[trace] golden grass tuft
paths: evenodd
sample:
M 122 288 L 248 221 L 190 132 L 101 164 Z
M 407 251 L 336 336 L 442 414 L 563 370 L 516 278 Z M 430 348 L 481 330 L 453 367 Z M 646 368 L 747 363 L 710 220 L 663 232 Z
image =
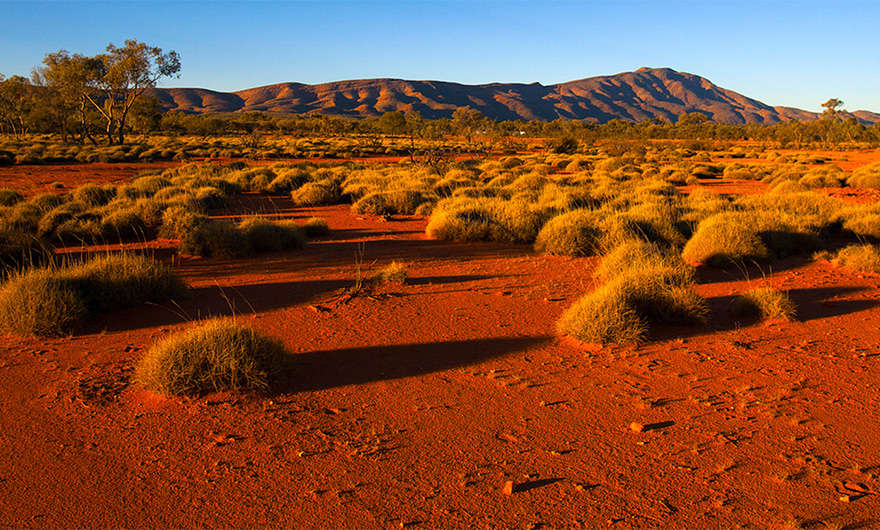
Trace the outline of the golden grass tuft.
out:
M 880 273 L 880 249 L 874 245 L 866 244 L 854 244 L 841 249 L 837 254 L 832 261 L 835 265 L 860 272 L 876 273 Z
M 408 269 L 406 264 L 394 261 L 377 272 L 373 278 L 373 283 L 405 283 L 408 277 Z
M 749 219 L 750 214 L 746 214 L 739 212 L 725 212 L 708 217 L 699 224 L 696 231 L 684 247 L 681 255 L 686 262 L 694 264 L 705 264 L 713 266 L 723 266 L 732 262 L 749 259 L 765 259 L 770 256 L 770 252 L 761 239 Z
M 15 274 L 0 286 L 0 328 L 15 334 L 45 336 L 59 336 L 71 333 L 85 318 L 148 302 L 162 302 L 185 294 L 186 285 L 161 263 L 139 256 L 122 254 L 104 256 L 82 263 L 60 267 L 56 266 L 29 269 Z
M 771 287 L 758 287 L 736 297 L 731 306 L 731 313 L 736 318 L 780 319 L 790 321 L 795 318 L 796 310 L 794 303 L 786 293 Z
M 557 324 L 558 331 L 581 341 L 596 344 L 637 342 L 645 339 L 652 325 L 664 323 L 678 324 L 706 322 L 708 310 L 705 300 L 696 293 L 692 283 L 682 281 L 680 273 L 672 268 L 664 270 L 655 270 L 648 274 L 637 271 L 620 274 L 616 279 L 603 285 L 579 299 L 565 311 Z
M 196 395 L 212 391 L 267 390 L 281 371 L 288 353 L 279 341 L 263 336 L 250 327 L 230 318 L 207 320 L 190 329 L 171 336 L 152 346 L 136 366 L 135 379 L 143 387 L 163 394 L 178 395 Z
M 535 250 L 544 254 L 571 256 L 589 256 L 599 252 L 602 232 L 598 226 L 598 217 L 596 213 L 590 210 L 580 209 L 558 215 L 548 221 L 537 235 L 534 245 Z

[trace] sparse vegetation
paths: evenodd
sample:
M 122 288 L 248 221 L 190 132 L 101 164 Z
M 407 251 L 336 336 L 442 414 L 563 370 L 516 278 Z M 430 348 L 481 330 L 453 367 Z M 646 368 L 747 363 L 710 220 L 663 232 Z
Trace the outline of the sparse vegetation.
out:
M 267 390 L 284 367 L 288 354 L 281 342 L 264 336 L 248 326 L 232 318 L 203 321 L 188 330 L 173 335 L 152 346 L 137 365 L 135 377 L 139 384 L 146 388 L 160 393 L 174 395 L 196 395 L 213 391 Z
M 83 263 L 27 269 L 8 278 L 0 287 L 0 326 L 6 331 L 23 335 L 56 336 L 69 334 L 88 317 L 148 302 L 162 302 L 183 296 L 186 286 L 161 263 L 135 255 L 120 254 L 103 256 Z
M 408 277 L 408 270 L 405 264 L 395 261 L 378 271 L 373 278 L 373 283 L 387 283 L 391 282 L 398 283 L 405 283 Z
M 831 261 L 836 265 L 859 272 L 880 273 L 880 249 L 873 245 L 867 244 L 854 244 L 841 249 Z
M 736 297 L 731 306 L 731 312 L 734 317 L 739 319 L 748 318 L 793 320 L 796 313 L 795 305 L 787 294 L 774 288 L 765 286 L 756 288 Z

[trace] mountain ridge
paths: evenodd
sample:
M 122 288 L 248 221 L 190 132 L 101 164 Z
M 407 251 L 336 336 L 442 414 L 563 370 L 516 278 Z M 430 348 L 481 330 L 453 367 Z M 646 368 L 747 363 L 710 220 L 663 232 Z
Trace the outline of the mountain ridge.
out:
M 703 112 L 713 121 L 724 123 L 775 123 L 788 120 L 814 120 L 819 113 L 783 106 L 772 106 L 719 86 L 700 76 L 667 68 L 641 68 L 635 71 L 588 78 L 550 85 L 535 83 L 494 83 L 471 85 L 445 81 L 383 78 L 338 81 L 313 85 L 293 82 L 280 83 L 231 92 L 222 92 L 199 88 L 158 88 L 153 90 L 163 110 L 196 113 L 259 111 L 292 114 L 322 114 L 360 118 L 380 115 L 385 112 L 417 110 L 426 118 L 449 117 L 456 108 L 467 106 L 478 110 L 488 117 L 503 120 L 542 120 L 567 119 L 605 122 L 615 119 L 638 121 L 657 119 L 674 122 L 684 112 Z M 865 124 L 880 122 L 880 114 L 861 110 L 849 114 Z

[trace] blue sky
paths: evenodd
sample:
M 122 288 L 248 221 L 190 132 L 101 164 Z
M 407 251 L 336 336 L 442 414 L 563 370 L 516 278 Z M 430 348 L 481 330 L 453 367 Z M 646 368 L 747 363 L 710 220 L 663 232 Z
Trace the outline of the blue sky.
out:
M 381 77 L 446 80 L 467 83 L 506 82 L 539 82 L 547 84 L 650 67 L 668 67 L 705 76 L 717 84 L 770 104 L 817 110 L 830 96 L 843 99 L 848 110 L 868 109 L 880 112 L 880 2 L 713 1 L 619 1 L 613 2 L 465 1 L 183 2 L 53 2 L 0 0 L 4 29 L 0 36 L 0 73 L 25 75 L 47 53 L 63 49 L 86 54 L 99 53 L 108 43 L 133 38 L 180 52 L 183 66 L 180 78 L 167 81 L 162 86 L 194 86 L 223 90 L 235 90 L 286 81 L 314 83 L 346 79 Z

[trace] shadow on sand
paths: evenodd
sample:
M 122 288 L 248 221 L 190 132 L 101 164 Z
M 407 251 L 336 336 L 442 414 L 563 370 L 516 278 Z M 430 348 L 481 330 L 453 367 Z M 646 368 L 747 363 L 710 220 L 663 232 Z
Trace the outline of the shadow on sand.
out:
M 342 386 L 411 377 L 475 364 L 540 345 L 550 340 L 550 336 L 530 336 L 526 337 L 507 337 L 383 346 L 373 346 L 308 352 L 293 355 L 288 375 L 282 378 L 277 387 L 278 393 L 293 393 L 326 389 Z

